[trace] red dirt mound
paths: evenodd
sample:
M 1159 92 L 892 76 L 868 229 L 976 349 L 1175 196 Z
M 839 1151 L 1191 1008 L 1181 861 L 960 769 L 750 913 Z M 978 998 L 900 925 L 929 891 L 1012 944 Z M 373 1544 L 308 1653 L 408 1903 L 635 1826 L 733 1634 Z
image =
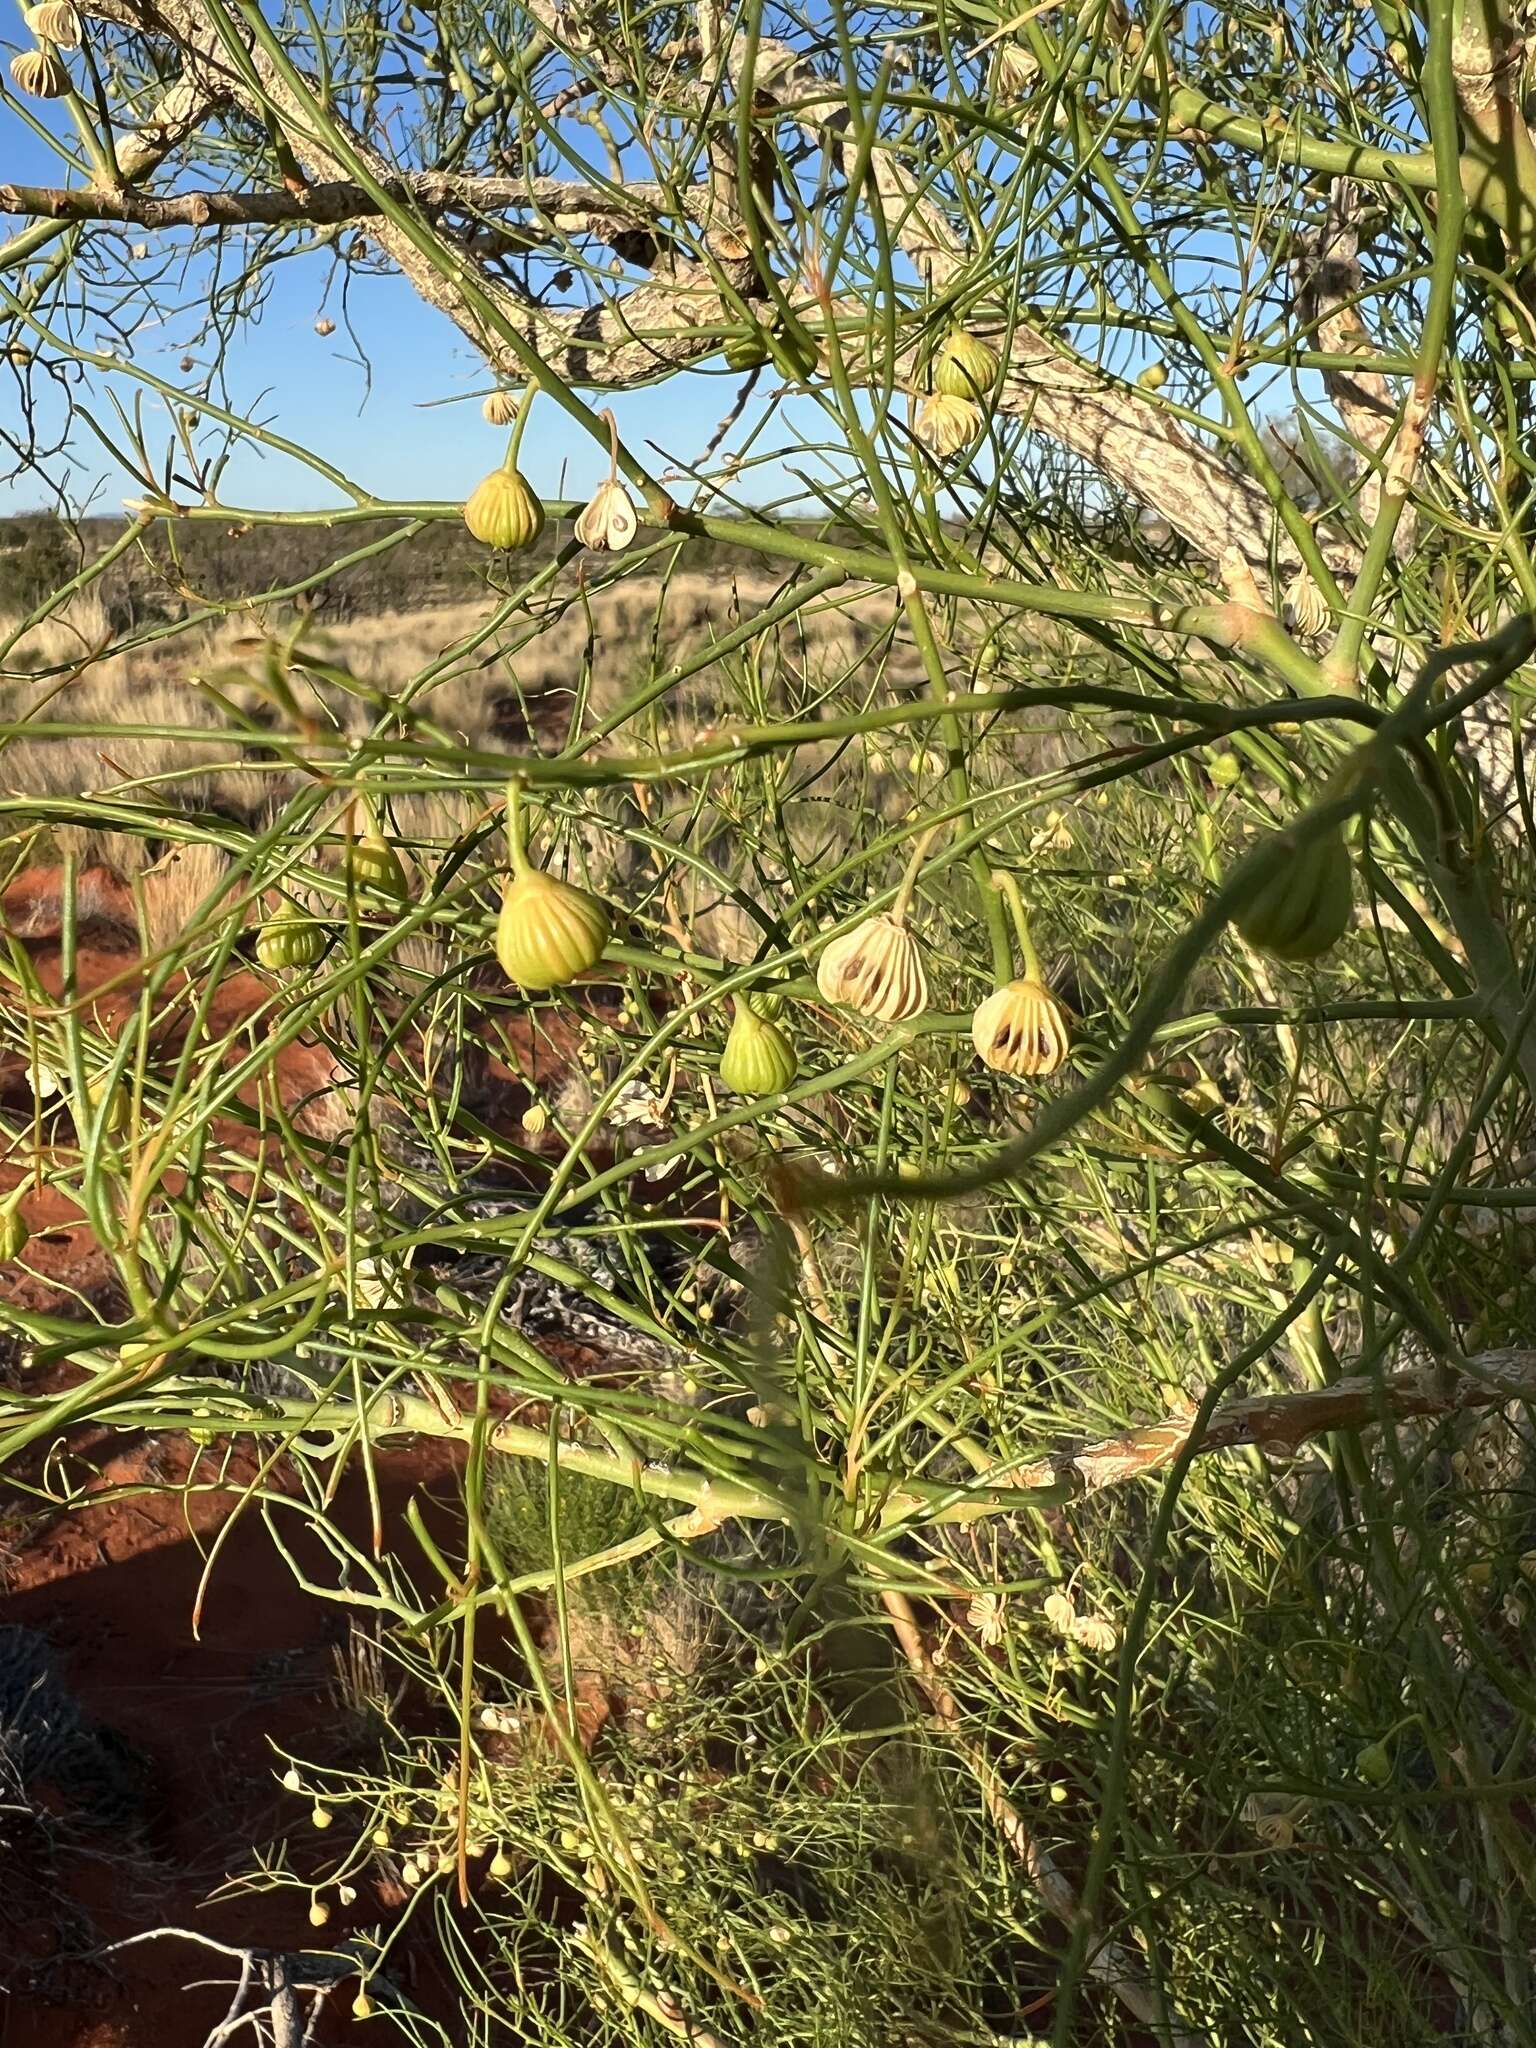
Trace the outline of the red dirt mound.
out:
M 275 1743 L 309 1751 L 335 1710 L 332 1688 L 346 1611 L 301 1591 L 256 1514 L 247 1510 L 229 1531 L 214 1568 L 198 1640 L 191 1619 L 209 1539 L 229 1517 L 236 1493 L 171 1494 L 193 1471 L 194 1450 L 177 1439 L 117 1452 L 102 1474 L 113 1497 L 58 1518 L 14 1556 L 0 1618 L 38 1630 L 54 1648 L 60 1680 L 86 1715 L 147 1765 L 144 1840 L 117 1847 L 109 1833 L 72 1832 L 28 1913 L 15 1885 L 0 1930 L 0 2043 L 5 2048 L 196 2048 L 227 2011 L 237 1965 L 187 1943 L 164 1938 L 94 1959 L 77 1951 L 162 1926 L 186 1927 L 236 1945 L 300 1951 L 337 1945 L 352 1928 L 387 1922 L 399 1898 L 386 1887 L 337 1913 L 321 1935 L 308 1925 L 305 1895 L 295 1891 L 208 1901 L 227 1875 L 250 1868 L 251 1848 L 294 1822 L 294 1800 L 280 1789 Z M 451 1495 L 455 1450 L 433 1445 L 382 1454 L 379 1464 L 388 1539 L 412 1496 Z M 453 2011 L 424 1950 L 396 1982 L 423 2009 L 445 2019 Z M 348 1983 L 329 2001 L 319 2040 L 349 2042 L 358 2036 Z M 358 1473 L 337 1504 L 353 1538 L 367 1541 L 368 1507 Z M 316 1541 L 285 1531 L 302 1566 L 323 1582 L 328 1560 Z

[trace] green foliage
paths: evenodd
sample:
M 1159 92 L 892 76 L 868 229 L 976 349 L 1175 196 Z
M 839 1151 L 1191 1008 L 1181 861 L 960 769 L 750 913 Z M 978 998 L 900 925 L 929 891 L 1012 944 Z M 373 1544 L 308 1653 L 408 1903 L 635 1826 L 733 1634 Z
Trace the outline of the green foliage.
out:
M 57 145 L 78 222 L 37 199 L 3 285 L 32 464 L 61 480 L 88 438 L 134 477 L 132 524 L 89 527 L 37 626 L 1 637 L 8 873 L 56 849 L 110 861 L 7 907 L 0 1150 L 19 1178 L 88 1218 L 109 1289 L 24 1271 L 7 1316 L 32 1359 L 0 1408 L 0 1466 L 62 1510 L 118 1434 L 191 1430 L 320 1595 L 371 1616 L 399 1683 L 370 1683 L 355 1754 L 294 1762 L 296 1820 L 252 1855 L 252 1886 L 407 1901 L 345 1951 L 386 2026 L 416 2044 L 802 2042 L 824 2048 L 1240 2042 L 1271 2048 L 1525 2041 L 1533 2007 L 1534 1262 L 1536 822 L 1526 741 L 1535 632 L 1528 132 L 1511 76 L 1513 15 L 1316 0 L 1281 14 L 1147 6 L 833 10 L 351 5 L 284 12 L 134 0 L 89 24 L 92 77 Z M 374 265 L 398 268 L 560 445 L 539 542 L 508 561 L 466 536 L 462 504 L 502 441 L 440 502 L 391 498 L 291 436 L 258 316 L 287 265 L 315 253 L 329 340 Z M 509 774 L 539 871 L 604 904 L 554 964 L 497 946 Z M 217 70 L 229 102 L 159 159 L 107 179 L 162 80 Z M 385 1515 L 378 1462 L 419 1437 L 458 1445 L 459 1512 Z M 919 961 L 887 989 L 818 973 L 869 920 L 900 911 Z M 974 1012 L 1020 969 L 1050 990 L 1005 1073 L 975 1055 Z M 430 1922 L 459 2011 L 442 2027 L 404 2005 L 394 1945 Z M 630 548 L 577 547 L 578 491 L 605 475 L 635 515 Z M 346 879 L 360 815 L 402 850 L 405 891 L 375 900 Z M 989 363 L 986 410 L 929 383 L 957 325 Z M 710 432 L 631 394 L 687 371 L 720 387 Z M 771 1004 L 793 1053 L 744 1076 L 725 1034 Z M 261 976 L 245 968 L 279 901 L 321 939 Z M 385 408 L 473 398 L 391 353 Z M 335 1505 L 353 1463 L 379 1505 L 376 1541 L 358 1541 Z M 174 216 L 121 254 L 140 185 Z

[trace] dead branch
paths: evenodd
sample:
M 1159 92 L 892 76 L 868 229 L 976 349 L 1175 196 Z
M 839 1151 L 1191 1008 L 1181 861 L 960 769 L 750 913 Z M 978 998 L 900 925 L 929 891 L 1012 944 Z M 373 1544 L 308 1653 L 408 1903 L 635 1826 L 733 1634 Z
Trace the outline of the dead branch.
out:
M 1378 1378 L 1348 1377 L 1328 1387 L 1299 1393 L 1245 1396 L 1218 1406 L 1195 1449 L 1198 1455 L 1251 1446 L 1279 1458 L 1295 1456 L 1318 1437 L 1338 1431 L 1352 1432 L 1413 1419 L 1442 1419 L 1465 1411 L 1536 1399 L 1536 1352 L 1511 1349 L 1478 1354 L 1468 1372 L 1452 1375 L 1414 1367 Z M 988 1476 L 1025 1488 L 1069 1486 L 1082 1496 L 1151 1475 L 1176 1459 L 1190 1437 L 1195 1418 L 1186 1414 Z

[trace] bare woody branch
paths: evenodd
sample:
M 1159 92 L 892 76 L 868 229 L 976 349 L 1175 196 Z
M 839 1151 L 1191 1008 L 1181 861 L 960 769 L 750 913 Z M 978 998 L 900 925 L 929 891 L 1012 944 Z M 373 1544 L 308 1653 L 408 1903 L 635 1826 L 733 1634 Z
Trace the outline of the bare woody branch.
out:
M 646 256 L 651 277 L 588 309 L 534 306 L 490 267 L 488 258 L 507 246 L 495 230 L 488 246 L 471 223 L 460 234 L 440 223 L 463 281 L 446 274 L 406 231 L 385 216 L 360 214 L 367 232 L 423 298 L 443 312 L 502 375 L 519 372 L 516 355 L 475 310 L 473 298 L 492 304 L 568 382 L 616 390 L 649 382 L 705 358 L 738 316 L 722 286 L 748 299 L 761 289 L 746 247 L 721 223 L 712 221 L 710 264 L 663 245 Z M 1113 380 L 1057 338 L 1023 324 L 1013 335 L 1000 408 L 1087 460 L 1135 501 L 1156 510 L 1191 547 L 1213 564 L 1235 546 L 1262 583 L 1294 566 L 1293 551 L 1263 490 L 1253 478 L 1231 471 L 1215 448 L 1193 436 L 1166 408 Z M 244 65 L 231 66 L 216 31 L 193 0 L 94 0 L 90 12 L 175 41 L 191 75 L 260 116 L 275 114 L 314 190 L 353 186 L 345 165 L 317 133 L 309 110 L 258 47 L 248 48 Z M 920 273 L 941 290 L 964 260 L 941 209 L 913 193 L 908 175 L 886 151 L 876 150 L 872 168 L 887 224 Z M 847 105 L 798 54 L 766 41 L 755 87 L 836 158 L 841 155 Z M 350 128 L 345 143 L 384 189 L 408 189 L 426 205 L 453 206 L 450 192 L 434 202 Z M 572 229 L 586 231 L 617 210 L 606 192 L 600 209 L 571 208 Z M 530 184 L 512 179 L 475 183 L 515 188 L 518 204 L 529 204 Z
M 1240 1397 L 1218 1407 L 1198 1442 L 1197 1455 L 1253 1446 L 1275 1457 L 1293 1457 L 1320 1436 L 1416 1419 L 1443 1419 L 1465 1412 L 1536 1400 L 1536 1352 L 1510 1349 L 1478 1355 L 1467 1373 L 1449 1375 L 1422 1369 L 1403 1370 L 1375 1379 L 1352 1377 L 1315 1391 Z M 1154 1474 L 1179 1456 L 1191 1436 L 1195 1418 L 1186 1414 L 1068 1451 L 1063 1451 L 998 1476 L 1021 1488 L 1070 1487 L 1075 1494 L 1086 1495 Z
M 378 216 L 383 209 L 376 197 L 351 181 L 337 180 L 294 189 L 255 191 L 205 190 L 156 197 L 125 188 L 0 185 L 0 212 L 73 222 L 114 221 L 155 229 L 306 223 L 327 224 Z M 388 181 L 389 196 L 419 205 L 428 212 L 461 211 L 483 215 L 525 209 L 534 217 L 520 231 L 535 237 L 546 226 L 565 232 L 629 231 L 638 223 L 662 232 L 670 203 L 661 186 L 638 184 L 618 193 L 551 178 L 531 179 L 421 173 Z M 698 220 L 708 219 L 707 196 L 701 191 L 687 205 Z

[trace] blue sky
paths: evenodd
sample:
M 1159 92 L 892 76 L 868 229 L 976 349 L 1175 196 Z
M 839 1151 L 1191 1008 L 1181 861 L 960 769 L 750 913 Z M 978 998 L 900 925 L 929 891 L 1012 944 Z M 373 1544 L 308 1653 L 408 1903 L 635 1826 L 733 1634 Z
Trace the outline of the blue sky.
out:
M 340 302 L 341 273 L 324 251 L 276 265 L 262 314 L 227 359 L 232 405 L 321 455 L 367 490 L 384 498 L 461 499 L 501 457 L 506 439 L 482 420 L 477 397 L 491 382 L 483 363 L 450 323 L 396 277 L 356 277 Z M 697 460 L 739 388 L 739 377 L 684 374 L 642 391 L 588 397 L 595 406 L 611 403 L 625 438 L 659 472 L 655 443 L 670 461 Z M 46 476 L 11 452 L 0 481 L 0 513 L 29 510 L 55 501 L 50 484 L 65 486 L 73 508 L 111 514 L 142 490 L 78 420 L 63 451 L 44 456 Z M 604 455 L 552 402 L 537 403 L 522 447 L 521 467 L 541 494 L 585 497 L 606 469 Z M 177 264 L 168 267 L 159 316 L 140 321 L 130 341 L 134 364 L 176 386 L 196 381 L 178 369 L 183 354 L 205 355 L 196 342 L 199 281 Z M 335 502 L 321 478 L 248 442 L 238 449 L 219 483 L 222 501 L 255 508 L 292 509 Z M 130 410 L 139 403 L 151 450 L 164 451 L 173 435 L 167 402 L 132 375 L 76 374 L 71 388 L 109 431 L 117 431 L 109 393 Z M 30 434 L 15 372 L 0 363 L 0 426 L 10 441 L 47 448 L 65 429 L 66 405 L 47 377 L 33 376 L 36 434 Z M 0 182 L 69 183 L 68 170 L 10 107 L 0 106 Z M 159 275 L 167 252 L 186 247 L 188 234 L 98 227 L 123 252 L 148 244 L 147 275 Z M 774 464 L 752 474 L 749 496 L 760 501 L 793 488 L 783 468 Z M 825 429 L 819 407 L 801 400 L 792 412 L 812 439 Z M 738 447 L 761 406 L 755 404 L 729 444 Z M 321 317 L 337 322 L 328 338 L 314 332 Z M 765 371 L 758 387 L 765 394 L 777 381 Z M 11 218 L 0 225 L 12 233 L 26 224 Z M 101 337 L 85 329 L 79 338 L 100 345 Z

